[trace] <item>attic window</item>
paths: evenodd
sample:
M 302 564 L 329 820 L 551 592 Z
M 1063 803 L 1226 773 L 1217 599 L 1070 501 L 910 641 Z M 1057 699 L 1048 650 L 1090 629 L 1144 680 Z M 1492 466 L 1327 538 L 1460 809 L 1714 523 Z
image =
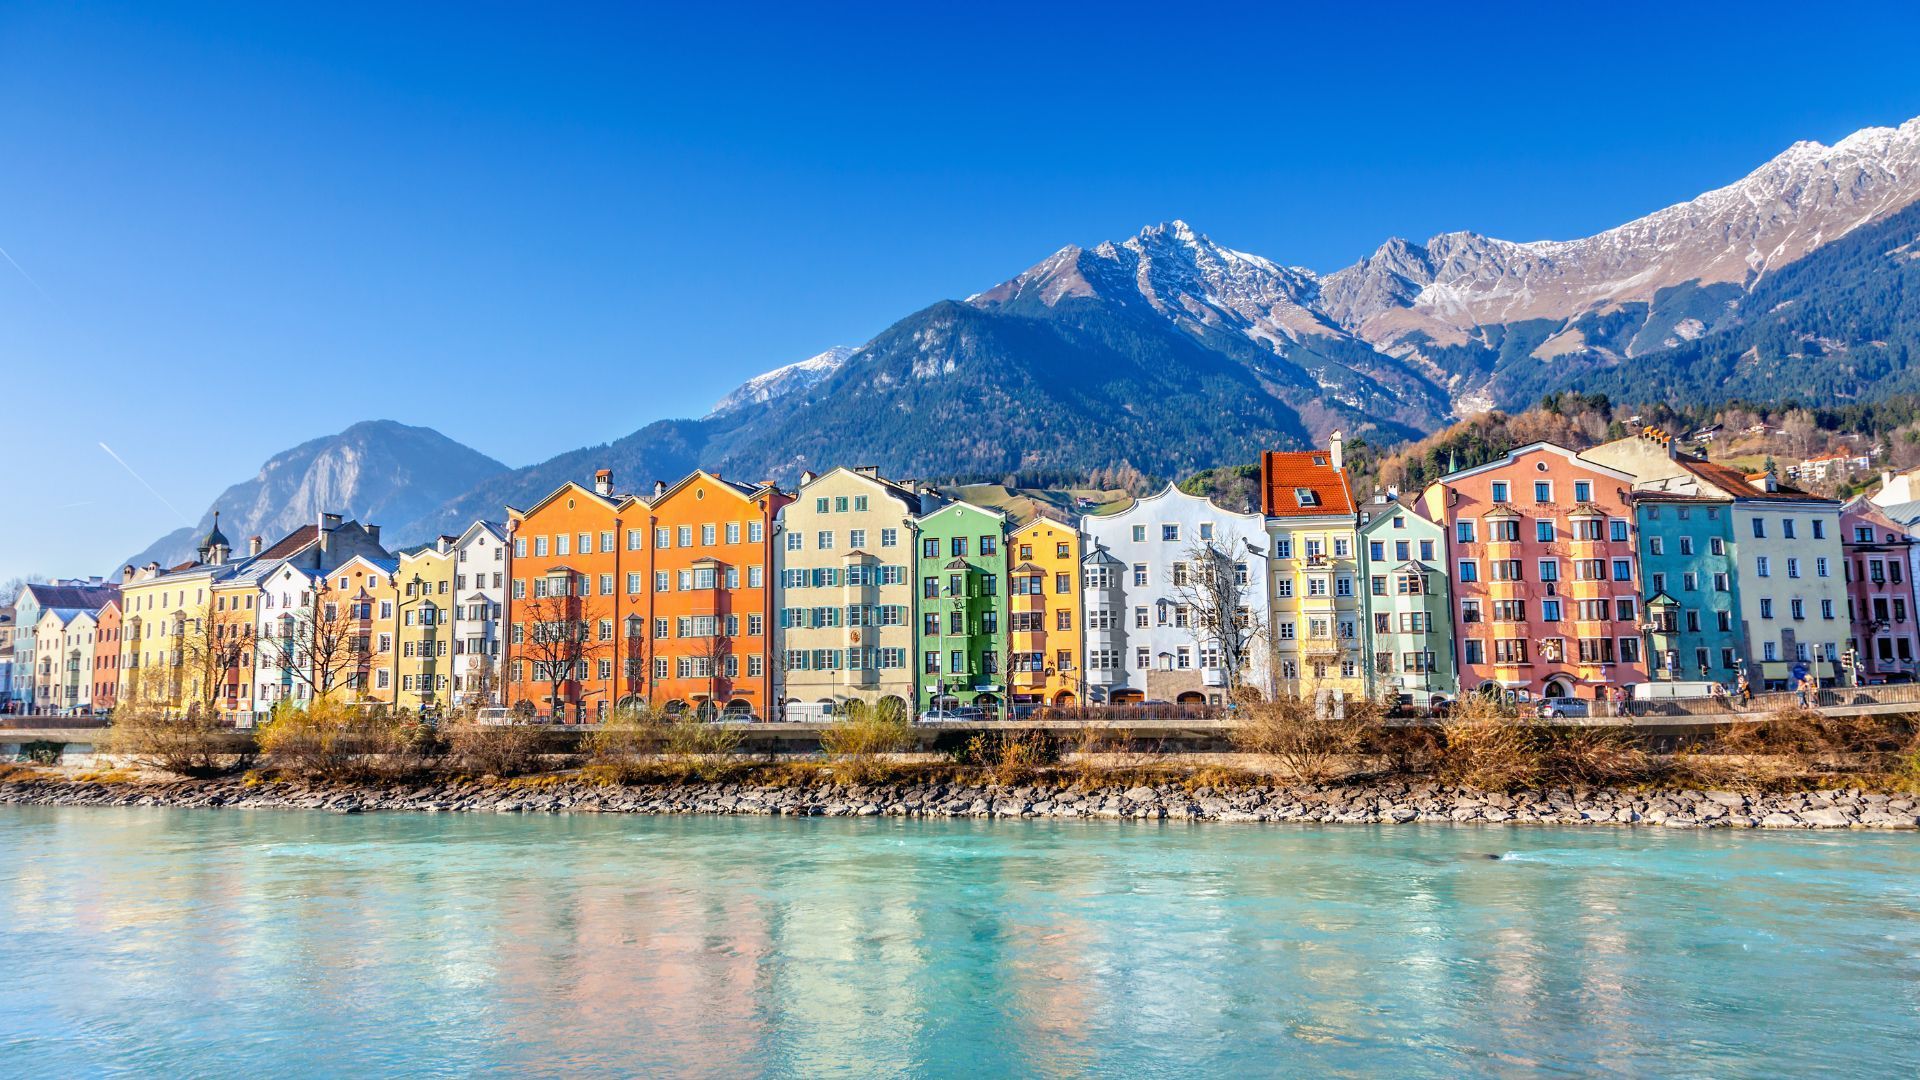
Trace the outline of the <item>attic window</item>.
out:
M 1319 495 L 1314 490 L 1306 488 L 1297 488 L 1293 490 L 1297 501 L 1301 507 L 1311 507 L 1320 505 Z
M 1313 454 L 1312 459 L 1313 465 L 1323 467 L 1327 465 L 1327 460 L 1326 456 L 1319 454 Z

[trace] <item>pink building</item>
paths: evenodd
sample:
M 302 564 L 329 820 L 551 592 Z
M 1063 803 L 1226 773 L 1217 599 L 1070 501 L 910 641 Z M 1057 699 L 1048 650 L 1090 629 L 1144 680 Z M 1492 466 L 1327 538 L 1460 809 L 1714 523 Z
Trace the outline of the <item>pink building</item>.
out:
M 1851 635 L 1849 645 L 1855 652 L 1858 676 L 1877 682 L 1888 677 L 1912 678 L 1916 671 L 1915 590 L 1909 570 L 1913 539 L 1899 524 L 1862 496 L 1842 507 L 1841 530 Z
M 1561 697 L 1600 698 L 1606 689 L 1646 681 L 1636 537 L 1628 495 L 1634 483 L 1630 475 L 1583 460 L 1572 451 L 1545 442 L 1514 450 L 1501 459 L 1443 477 L 1422 493 L 1430 516 L 1444 524 L 1447 534 L 1462 693 L 1497 688 L 1528 698 Z

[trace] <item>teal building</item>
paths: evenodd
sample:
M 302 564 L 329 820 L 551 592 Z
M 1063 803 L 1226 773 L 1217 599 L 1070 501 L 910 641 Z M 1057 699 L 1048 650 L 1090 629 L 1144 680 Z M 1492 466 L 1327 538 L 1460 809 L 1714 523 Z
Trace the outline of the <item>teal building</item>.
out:
M 1716 681 L 1731 687 L 1745 663 L 1733 520 L 1733 499 L 1652 491 L 1636 491 L 1632 496 L 1639 536 L 1650 677 L 1656 681 Z
M 1393 693 L 1422 708 L 1437 698 L 1456 698 L 1458 685 L 1448 572 L 1445 530 L 1410 506 L 1386 495 L 1376 495 L 1373 501 L 1361 506 L 1360 551 L 1369 694 L 1377 699 Z

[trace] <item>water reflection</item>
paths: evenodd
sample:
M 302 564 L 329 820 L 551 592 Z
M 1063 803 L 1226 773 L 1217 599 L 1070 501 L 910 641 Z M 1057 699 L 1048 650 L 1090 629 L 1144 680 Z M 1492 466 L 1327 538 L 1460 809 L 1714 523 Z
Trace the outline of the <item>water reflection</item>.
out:
M 1822 837 L 1587 830 L 1217 826 L 312 815 L 286 813 L 10 810 L 0 814 L 0 961 L 11 976 L 0 991 L 0 1071 L 80 1075 L 112 1069 L 203 1073 L 473 1073 L 981 1075 L 1296 1073 L 1431 1075 L 1539 1070 L 1618 1073 L 1799 1071 L 1842 1063 L 1884 1073 L 1920 1069 L 1920 846 L 1905 836 Z M 1846 994 L 1809 998 L 1807 985 L 1846 987 Z

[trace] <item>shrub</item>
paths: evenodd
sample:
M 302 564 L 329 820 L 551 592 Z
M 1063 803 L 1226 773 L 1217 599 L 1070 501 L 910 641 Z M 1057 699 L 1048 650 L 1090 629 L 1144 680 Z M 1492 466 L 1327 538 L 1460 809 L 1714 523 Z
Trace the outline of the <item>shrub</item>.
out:
M 501 723 L 481 723 L 477 719 L 463 718 L 450 723 L 442 733 L 449 755 L 467 770 L 483 775 L 510 777 L 536 770 L 540 763 L 546 734 L 542 728 L 521 718 L 516 717 Z
M 683 777 L 693 777 L 704 780 L 718 779 L 731 773 L 737 763 L 734 759 L 744 741 L 744 735 L 740 730 L 717 723 L 704 722 L 692 716 L 680 716 L 665 724 L 665 757 L 668 764 Z
M 1058 763 L 1061 757 L 1061 745 L 1042 731 L 1000 731 L 974 735 L 954 756 L 959 764 L 975 766 L 982 769 L 988 782 L 1005 786 L 1027 782 L 1035 778 L 1042 769 Z
M 876 703 L 860 700 L 849 701 L 840 718 L 823 730 L 820 737 L 821 746 L 832 765 L 833 774 L 843 781 L 861 783 L 879 779 L 884 772 L 881 756 L 909 750 L 916 741 L 904 704 L 894 697 Z
M 644 776 L 646 763 L 662 752 L 667 744 L 667 728 L 659 716 L 644 706 L 617 708 L 605 722 L 586 734 L 582 741 L 582 747 L 596 771 L 618 782 L 634 781 Z
M 1310 691 L 1304 694 L 1283 694 L 1270 701 L 1247 700 L 1240 704 L 1230 736 L 1237 750 L 1272 761 L 1295 780 L 1308 783 L 1324 782 L 1351 771 L 1354 756 L 1362 749 L 1361 731 L 1365 725 L 1378 720 L 1362 699 L 1350 699 L 1344 711 L 1330 697 Z M 1345 715 L 1348 710 L 1359 715 Z
M 257 739 L 261 751 L 276 768 L 295 775 L 324 780 L 365 780 L 395 770 L 397 765 L 406 761 L 409 736 L 405 724 L 392 716 L 384 706 L 355 706 L 324 698 L 311 701 L 303 708 L 284 701 L 276 704 L 268 721 L 258 732 Z
M 1537 750 L 1539 722 L 1521 717 L 1513 707 L 1490 695 L 1476 694 L 1462 697 L 1443 722 L 1438 763 L 1439 776 L 1445 782 L 1486 790 L 1506 790 L 1533 784 L 1544 773 L 1544 762 Z
M 255 752 L 245 739 L 209 712 L 191 706 L 183 716 L 169 716 L 163 706 L 141 702 L 120 705 L 99 747 L 107 753 L 126 757 L 142 767 L 194 778 L 215 776 L 249 768 Z

